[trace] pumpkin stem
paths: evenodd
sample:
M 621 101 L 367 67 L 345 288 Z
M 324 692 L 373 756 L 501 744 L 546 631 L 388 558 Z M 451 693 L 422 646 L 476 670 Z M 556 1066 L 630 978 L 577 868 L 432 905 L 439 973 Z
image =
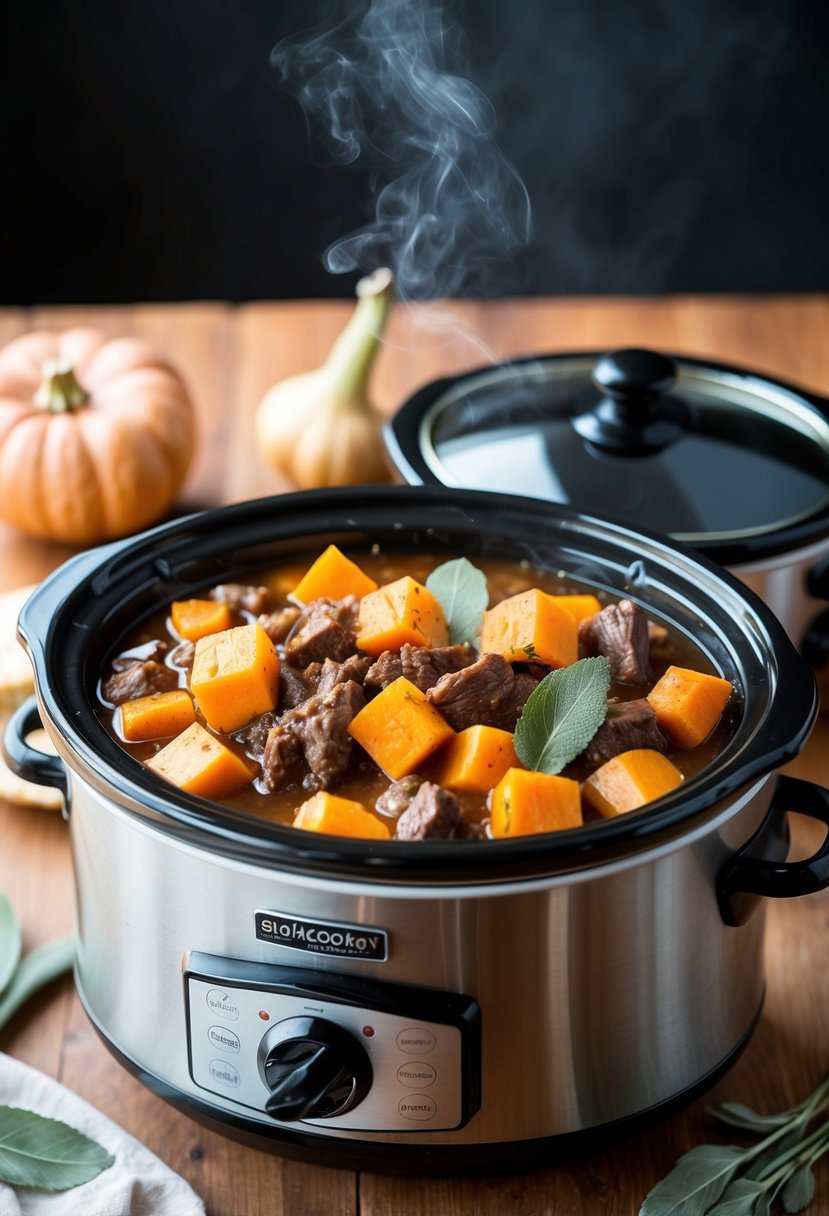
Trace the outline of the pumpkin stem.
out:
M 352 409 L 356 407 L 367 409 L 368 382 L 393 299 L 393 278 L 390 269 L 381 268 L 359 281 L 356 287 L 358 301 L 352 316 L 332 347 L 325 366 L 337 386 L 337 401 Z
M 83 407 L 89 399 L 89 395 L 77 381 L 72 367 L 65 361 L 58 358 L 45 360 L 43 367 L 43 380 L 34 398 L 34 403 L 40 408 L 56 413 L 73 411 Z

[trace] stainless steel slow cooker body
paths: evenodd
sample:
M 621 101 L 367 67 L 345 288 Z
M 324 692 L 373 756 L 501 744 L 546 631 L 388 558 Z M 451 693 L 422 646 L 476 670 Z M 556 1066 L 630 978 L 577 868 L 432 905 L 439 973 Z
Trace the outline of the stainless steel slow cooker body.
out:
M 20 632 L 36 667 L 37 705 L 21 709 L 6 735 L 6 753 L 17 772 L 64 789 L 76 872 L 78 947 L 76 979 L 85 1008 L 109 1047 L 149 1086 L 204 1121 L 282 1153 L 374 1169 L 454 1169 L 523 1163 L 570 1141 L 637 1124 L 697 1094 L 735 1058 L 756 1024 L 763 998 L 764 895 L 793 895 L 829 885 L 829 845 L 805 862 L 785 863 L 785 812 L 796 808 L 829 822 L 827 791 L 774 774 L 804 743 L 817 712 L 813 677 L 757 597 L 689 551 L 652 535 L 527 499 L 442 489 L 375 488 L 278 497 L 203 514 L 72 560 L 40 587 L 21 613 Z M 566 832 L 509 841 L 383 844 L 318 837 L 235 813 L 176 791 L 122 752 L 92 712 L 103 663 L 128 627 L 159 604 L 332 541 L 354 552 L 380 547 L 501 556 L 534 562 L 644 603 L 651 614 L 692 635 L 737 687 L 742 707 L 733 738 L 716 764 L 650 809 Z M 60 756 L 31 752 L 24 739 L 38 708 Z M 278 1089 L 278 1110 L 265 1110 Z
M 829 705 L 829 403 L 818 395 L 734 365 L 642 350 L 546 354 L 476 369 L 426 385 L 404 403 L 387 428 L 387 446 L 398 473 L 410 484 L 433 484 L 525 494 L 608 515 L 634 528 L 654 526 L 727 567 L 762 597 L 818 674 Z

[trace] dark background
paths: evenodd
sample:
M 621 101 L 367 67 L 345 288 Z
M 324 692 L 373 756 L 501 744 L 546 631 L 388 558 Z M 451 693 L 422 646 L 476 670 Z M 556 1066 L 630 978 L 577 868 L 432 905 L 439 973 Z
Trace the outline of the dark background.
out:
M 282 89 L 269 62 L 272 45 L 338 10 L 334 3 L 255 0 L 114 0 L 106 6 L 78 0 L 7 0 L 0 17 L 0 76 L 2 136 L 0 302 L 7 304 L 216 298 L 233 300 L 351 294 L 355 275 L 331 276 L 320 261 L 326 245 L 371 219 L 373 198 L 368 167 L 323 164 L 298 102 Z M 591 293 L 828 290 L 829 280 L 827 173 L 829 4 L 791 0 L 458 0 L 448 6 L 468 38 L 468 75 L 486 92 L 498 115 L 497 142 L 522 175 L 533 206 L 534 238 L 505 275 L 486 283 L 489 293 Z

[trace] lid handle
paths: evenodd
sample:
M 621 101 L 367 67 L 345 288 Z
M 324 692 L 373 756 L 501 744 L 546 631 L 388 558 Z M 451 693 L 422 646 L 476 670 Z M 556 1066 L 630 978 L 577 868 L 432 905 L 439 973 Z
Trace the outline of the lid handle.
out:
M 592 382 L 603 395 L 598 403 L 585 412 L 574 414 L 570 420 L 576 431 L 594 447 L 622 456 L 642 456 L 658 451 L 672 443 L 689 428 L 691 420 L 690 410 L 681 400 L 667 396 L 676 381 L 677 371 L 674 361 L 659 353 L 641 349 L 626 349 L 602 355 L 593 368 Z

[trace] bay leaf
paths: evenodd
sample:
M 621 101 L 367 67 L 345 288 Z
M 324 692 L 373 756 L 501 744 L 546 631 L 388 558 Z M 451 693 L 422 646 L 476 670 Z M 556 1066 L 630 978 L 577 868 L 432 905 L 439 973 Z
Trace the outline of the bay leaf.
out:
M 91 1180 L 114 1163 L 114 1158 L 99 1144 L 66 1123 L 15 1107 L 0 1106 L 0 1180 L 17 1187 L 28 1187 L 51 1191 L 68 1190 Z
M 514 746 L 519 759 L 526 768 L 548 774 L 557 774 L 584 750 L 604 721 L 607 713 L 607 697 L 610 681 L 610 664 L 605 656 L 583 659 L 546 675 L 530 695 L 525 704 L 514 733 Z
M 450 645 L 473 643 L 480 633 L 483 617 L 489 602 L 489 595 L 485 574 L 463 557 L 445 562 L 434 569 L 427 578 L 425 586 L 439 602 L 447 625 Z

